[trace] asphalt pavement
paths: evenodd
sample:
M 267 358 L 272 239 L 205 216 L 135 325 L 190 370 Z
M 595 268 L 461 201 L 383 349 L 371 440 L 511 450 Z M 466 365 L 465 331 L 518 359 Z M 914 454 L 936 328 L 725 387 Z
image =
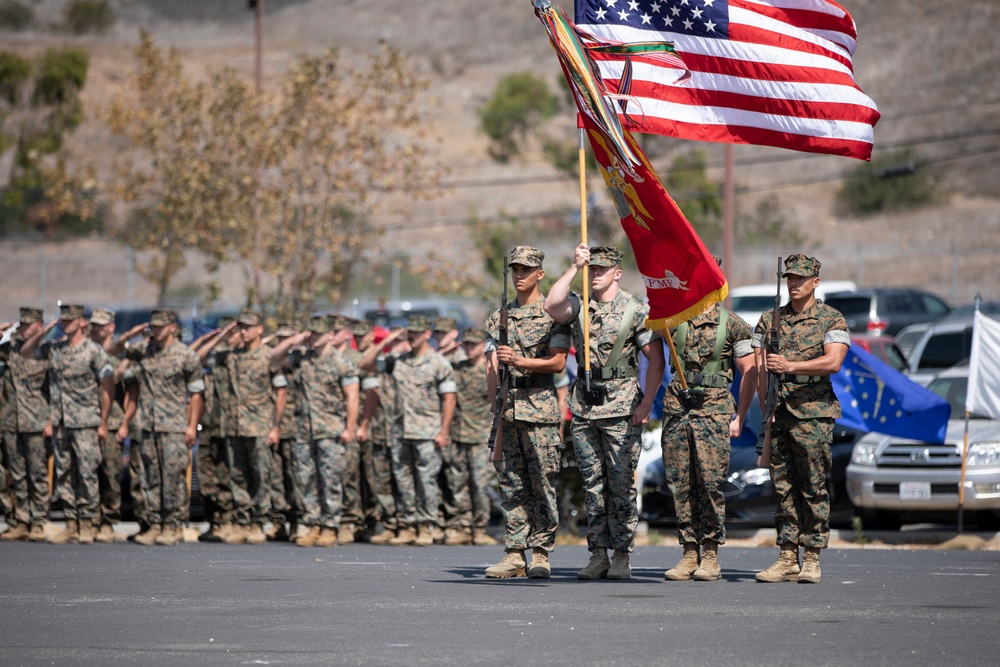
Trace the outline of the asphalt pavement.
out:
M 661 574 L 681 557 L 678 546 L 639 546 L 633 556 L 633 579 L 620 582 L 579 582 L 574 575 L 589 557 L 585 547 L 557 547 L 551 580 L 486 580 L 482 570 L 503 556 L 501 547 L 393 547 L 358 544 L 326 549 L 305 549 L 285 544 L 253 546 L 186 544 L 175 547 L 144 547 L 129 543 L 93 546 L 2 543 L 0 553 L 0 665 L 420 665 L 716 665 L 986 665 L 1000 662 L 1000 551 L 830 549 L 823 553 L 821 584 L 755 584 L 753 574 L 773 562 L 777 549 L 722 547 L 723 580 L 712 582 L 666 582 Z

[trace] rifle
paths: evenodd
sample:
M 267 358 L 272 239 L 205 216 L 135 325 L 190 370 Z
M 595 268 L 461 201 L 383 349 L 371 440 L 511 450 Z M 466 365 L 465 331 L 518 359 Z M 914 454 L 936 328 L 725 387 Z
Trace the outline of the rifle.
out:
M 503 455 L 501 434 L 503 415 L 505 411 L 508 395 L 509 384 L 508 380 L 509 372 L 505 363 L 498 360 L 496 396 L 490 433 L 488 441 L 489 451 L 489 460 L 495 464 L 499 464 L 503 459 Z M 502 300 L 499 312 L 498 340 L 500 347 L 509 345 L 508 334 L 508 276 L 507 255 L 503 259 L 503 279 Z
M 778 374 L 774 372 L 768 372 L 767 385 L 761 434 L 756 446 L 757 460 L 758 467 L 768 467 L 770 460 L 771 428 L 775 410 L 780 391 L 780 379 Z M 779 255 L 778 262 L 776 294 L 766 349 L 766 354 L 779 354 L 779 325 L 781 290 L 782 259 Z

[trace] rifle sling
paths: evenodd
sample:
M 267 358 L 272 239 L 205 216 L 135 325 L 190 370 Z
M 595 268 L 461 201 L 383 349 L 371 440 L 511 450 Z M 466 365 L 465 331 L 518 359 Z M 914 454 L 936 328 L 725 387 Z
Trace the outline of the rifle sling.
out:
M 677 335 L 678 363 L 682 366 L 677 371 L 683 373 L 688 385 L 717 388 L 727 388 L 731 380 L 724 373 L 729 371 L 730 367 L 729 361 L 721 359 L 722 353 L 726 340 L 729 311 L 723 307 L 720 307 L 720 315 L 713 352 L 711 358 L 704 366 L 702 372 L 686 372 L 684 368 L 683 353 L 686 343 L 688 331 L 688 322 L 681 323 L 677 328 Z

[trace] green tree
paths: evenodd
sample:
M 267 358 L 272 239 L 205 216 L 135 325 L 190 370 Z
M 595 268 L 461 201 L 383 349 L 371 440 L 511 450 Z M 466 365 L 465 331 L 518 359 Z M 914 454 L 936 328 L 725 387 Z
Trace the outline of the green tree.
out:
M 537 133 L 537 126 L 540 122 L 553 116 L 559 108 L 559 101 L 546 82 L 530 72 L 517 72 L 505 76 L 498 84 L 491 97 L 478 111 L 481 128 L 490 140 L 489 155 L 499 162 L 504 163 L 521 154 L 527 141 Z
M 877 213 L 917 208 L 931 204 L 937 200 L 936 179 L 926 168 L 920 166 L 918 154 L 911 149 L 880 154 L 869 163 L 861 164 L 854 168 L 837 193 L 837 202 L 852 215 L 863 216 Z
M 747 214 L 736 214 L 735 233 L 737 243 L 751 246 L 768 244 L 780 240 L 782 244 L 794 246 L 800 244 L 804 240 L 799 232 L 791 226 L 777 196 L 771 194 L 760 200 L 751 212 Z
M 103 33 L 115 24 L 116 19 L 112 8 L 107 0 L 74 0 L 65 6 L 64 15 L 66 28 L 74 34 L 79 35 L 89 33 Z

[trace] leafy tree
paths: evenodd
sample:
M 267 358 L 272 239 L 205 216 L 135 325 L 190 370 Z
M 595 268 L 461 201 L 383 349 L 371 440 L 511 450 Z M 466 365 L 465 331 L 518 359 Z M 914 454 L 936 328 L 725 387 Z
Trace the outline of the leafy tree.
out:
M 926 168 L 920 167 L 917 154 L 911 149 L 880 154 L 869 163 L 856 166 L 837 194 L 837 202 L 854 216 L 864 216 L 882 212 L 912 209 L 928 205 L 937 200 L 936 180 Z
M 559 107 L 559 101 L 546 82 L 528 71 L 508 74 L 500 81 L 491 97 L 478 111 L 481 128 L 490 140 L 490 155 L 499 162 L 506 163 L 521 153 L 527 140 L 533 136 L 537 122 L 553 117 Z
M 116 19 L 112 8 L 107 0 L 74 0 L 65 7 L 65 24 L 67 29 L 74 34 L 79 35 L 89 33 L 103 33 L 114 25 Z
M 798 245 L 804 240 L 797 230 L 789 226 L 787 218 L 776 195 L 771 194 L 760 201 L 751 213 L 743 215 L 736 214 L 735 233 L 737 243 L 748 245 L 764 245 L 778 239 L 785 245 Z

